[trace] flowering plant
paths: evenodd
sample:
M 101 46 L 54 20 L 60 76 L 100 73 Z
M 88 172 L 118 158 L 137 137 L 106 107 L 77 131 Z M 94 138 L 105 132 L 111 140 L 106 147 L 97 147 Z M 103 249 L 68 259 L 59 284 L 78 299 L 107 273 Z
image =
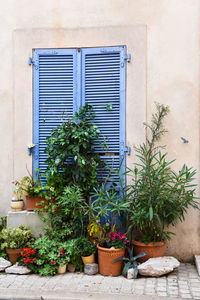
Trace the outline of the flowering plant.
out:
M 119 248 L 122 249 L 126 247 L 126 245 L 130 244 L 129 243 L 129 239 L 128 241 L 126 234 L 122 232 L 116 233 L 118 232 L 111 232 L 108 236 L 108 237 L 105 242 L 104 246 L 108 247 L 106 248 L 111 248 L 111 247 L 115 248 Z
M 30 248 L 32 247 L 27 247 L 29 248 L 24 248 L 22 252 L 21 253 L 21 257 L 22 255 L 21 261 L 27 266 L 29 266 L 29 264 L 33 264 L 36 260 L 36 259 L 35 255 L 37 250 L 35 249 Z
M 51 260 L 51 262 L 54 266 L 55 265 L 63 264 L 63 265 L 68 263 L 69 261 L 69 256 L 66 256 L 65 251 L 64 249 L 60 249 L 57 255 L 57 258 L 55 255 L 55 258 Z
M 14 189 L 13 194 L 16 198 L 14 199 L 18 200 L 21 200 L 23 195 L 23 189 L 24 191 L 23 187 L 24 183 L 22 179 L 21 181 L 13 181 L 12 184 L 15 185 L 15 191 Z

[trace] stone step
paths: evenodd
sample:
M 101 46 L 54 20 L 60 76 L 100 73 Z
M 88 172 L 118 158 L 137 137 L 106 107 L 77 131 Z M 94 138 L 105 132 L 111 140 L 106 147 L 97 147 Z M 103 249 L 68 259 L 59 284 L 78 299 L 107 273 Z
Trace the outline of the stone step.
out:
M 37 238 L 44 234 L 44 232 L 43 227 L 48 224 L 46 224 L 42 221 L 41 220 L 38 214 L 33 211 L 29 211 L 23 210 L 25 211 L 12 212 L 14 211 L 9 211 L 7 217 L 7 228 L 13 228 L 18 227 L 21 225 L 25 225 L 29 226 L 32 232 L 36 238 Z

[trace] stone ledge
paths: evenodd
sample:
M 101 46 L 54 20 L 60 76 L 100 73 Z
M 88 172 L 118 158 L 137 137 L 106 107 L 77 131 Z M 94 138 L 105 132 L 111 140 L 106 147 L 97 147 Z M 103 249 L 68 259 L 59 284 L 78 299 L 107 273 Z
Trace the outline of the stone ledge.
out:
M 43 222 L 42 222 L 38 214 L 33 211 L 29 211 L 23 210 L 25 211 L 12 212 L 14 211 L 9 211 L 7 215 L 7 228 L 11 227 L 12 228 L 19 227 L 19 225 L 25 225 L 29 226 L 32 232 L 35 236 L 37 238 L 44 234 L 44 232 L 43 227 L 47 224 Z

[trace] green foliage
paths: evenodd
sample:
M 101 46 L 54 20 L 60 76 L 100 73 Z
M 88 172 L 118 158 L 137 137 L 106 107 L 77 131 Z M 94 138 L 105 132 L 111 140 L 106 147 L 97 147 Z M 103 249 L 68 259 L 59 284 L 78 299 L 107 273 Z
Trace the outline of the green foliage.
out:
M 35 239 L 29 227 L 27 226 L 21 225 L 17 228 L 11 229 L 12 228 L 6 229 L 5 228 L 1 231 L 0 235 L 0 239 L 4 242 L 2 242 L 1 247 L 2 250 L 6 248 L 16 249 L 19 248 L 29 247 L 34 243 Z
M 94 141 L 99 141 L 100 131 L 97 126 L 93 125 L 92 121 L 95 115 L 92 111 L 92 106 L 86 104 L 84 107 L 79 109 L 79 113 L 76 112 L 73 119 L 63 123 L 57 128 L 52 131 L 51 136 L 47 138 L 47 145 L 45 152 L 48 156 L 47 162 L 48 166 L 46 175 L 47 177 L 47 183 L 56 188 L 59 188 L 59 182 L 64 186 L 73 184 L 80 186 L 86 198 L 90 196 L 92 189 L 98 184 L 97 179 L 97 170 L 100 164 L 100 156 L 94 152 Z
M 66 245 L 67 245 L 67 249 L 70 257 L 70 262 L 72 263 L 76 270 L 83 271 L 83 263 L 81 257 L 82 250 L 80 249 L 79 245 L 80 239 L 78 238 L 74 239 L 71 239 L 67 240 Z
M 167 162 L 166 158 L 167 153 L 163 154 L 155 147 L 155 143 L 165 131 L 162 124 L 164 118 L 168 110 L 166 107 L 157 105 L 158 112 L 153 116 L 153 123 L 150 127 L 152 132 L 152 139 L 147 141 L 147 145 L 140 145 L 136 150 L 138 161 L 135 165 L 134 169 L 130 170 L 133 180 L 130 188 L 126 205 L 128 213 L 129 225 L 129 232 L 134 228 L 138 229 L 140 233 L 139 237 L 141 241 L 146 243 L 150 242 L 163 241 L 166 239 L 170 239 L 171 232 L 165 231 L 165 226 L 174 225 L 178 220 L 183 221 L 184 219 L 184 214 L 189 206 L 196 208 L 198 208 L 198 204 L 195 200 L 195 190 L 196 186 L 193 182 L 196 171 L 184 165 L 182 169 L 177 173 L 172 170 L 171 166 L 174 161 Z
M 34 262 L 35 263 L 29 264 L 29 268 L 35 273 L 37 273 L 41 275 L 42 276 L 52 275 L 56 274 L 58 267 L 60 263 L 65 264 L 67 264 L 70 260 L 70 259 L 67 248 L 67 244 L 65 243 L 59 242 L 56 240 L 50 239 L 46 236 L 43 237 L 35 241 L 34 245 L 33 243 L 33 248 L 37 250 L 34 257 L 36 258 Z M 64 253 L 64 256 L 60 254 Z
M 77 249 L 79 250 L 80 256 L 88 256 L 95 253 L 96 251 L 96 244 L 91 243 L 88 238 L 81 236 L 82 237 L 77 238 L 76 242 L 77 244 Z
M 138 275 L 138 264 L 137 259 L 143 257 L 148 253 L 144 252 L 143 252 L 137 255 L 138 256 L 133 256 L 133 250 L 134 246 L 130 247 L 132 248 L 126 248 L 128 249 L 129 257 L 121 257 L 116 259 L 111 262 L 114 263 L 121 260 L 123 261 L 123 266 L 122 275 L 126 278 L 127 278 L 127 274 L 129 269 L 133 268 L 134 270 L 134 279 L 136 279 Z
M 7 255 L 5 247 L 4 249 L 1 249 L 1 244 L 5 241 L 2 239 L 1 232 L 2 230 L 6 228 L 7 224 L 7 218 L 8 217 L 4 216 L 0 218 L 0 257 L 2 257 L 6 259 L 8 259 L 8 255 Z
M 2 231 L 2 229 L 5 229 L 7 225 L 7 216 L 4 216 L 0 218 L 0 231 Z
M 83 213 L 87 206 L 87 204 L 83 197 L 81 189 L 77 186 L 66 186 L 62 194 L 57 197 L 56 201 L 55 206 L 51 212 L 49 209 L 49 215 L 51 224 L 51 228 L 46 228 L 47 233 L 52 238 L 56 238 L 63 241 L 69 238 L 75 238 L 86 234 L 87 226 L 86 224 L 87 220 L 87 216 Z
M 16 188 L 17 189 L 13 192 L 14 194 L 17 198 L 19 200 L 21 199 L 23 194 L 27 194 L 28 196 L 32 197 L 36 196 L 43 197 L 47 194 L 47 190 L 49 190 L 49 187 L 43 185 L 41 182 L 40 173 L 39 175 L 40 170 L 39 169 L 35 169 L 35 175 L 34 179 L 33 177 L 29 172 L 29 176 L 25 176 L 19 181 L 15 181 L 13 182 Z
M 88 227 L 89 233 L 91 230 L 95 231 L 99 241 L 102 245 L 106 239 L 108 235 L 111 231 L 115 231 L 116 225 L 118 220 L 118 226 L 120 229 L 120 219 L 116 219 L 121 216 L 125 213 L 124 199 L 117 188 L 111 185 L 109 188 L 103 185 L 98 189 L 94 188 L 94 193 L 93 195 L 94 199 L 88 207 L 87 215 L 89 215 L 90 223 Z M 103 227 L 99 222 L 100 221 L 104 223 Z

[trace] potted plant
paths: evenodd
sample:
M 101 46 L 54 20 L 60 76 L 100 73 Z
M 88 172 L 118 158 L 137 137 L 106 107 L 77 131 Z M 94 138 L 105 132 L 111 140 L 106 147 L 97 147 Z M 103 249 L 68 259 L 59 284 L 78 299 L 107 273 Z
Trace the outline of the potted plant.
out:
M 122 268 L 122 261 L 117 261 L 113 262 L 113 260 L 115 260 L 120 257 L 123 257 L 125 253 L 125 247 L 129 244 L 129 240 L 127 238 L 125 233 L 117 232 L 112 232 L 106 236 L 104 240 L 99 244 L 97 245 L 98 251 L 99 273 L 105 276 L 118 276 L 121 274 Z
M 29 269 L 35 273 L 37 273 L 42 276 L 55 275 L 56 273 L 63 274 L 66 270 L 66 266 L 70 259 L 68 253 L 67 246 L 66 242 L 63 243 L 56 239 L 51 239 L 45 235 L 44 236 L 36 240 L 32 246 L 33 247 L 28 247 L 24 249 L 21 253 L 21 260 L 18 262 L 23 265 L 28 266 Z
M 35 177 L 33 177 L 28 170 L 29 176 L 22 177 L 21 181 L 17 181 L 16 180 L 15 185 L 17 185 L 21 192 L 23 192 L 26 198 L 26 205 L 27 211 L 32 211 L 35 209 L 40 209 L 44 207 L 44 206 L 47 202 L 45 198 L 48 194 L 49 188 L 50 187 L 42 185 L 39 173 L 39 169 L 35 169 Z
M 177 173 L 171 168 L 173 161 L 168 162 L 166 158 L 167 153 L 163 154 L 155 144 L 166 131 L 163 126 L 163 120 L 169 111 L 168 107 L 156 103 L 157 110 L 156 114 L 153 114 L 151 125 L 146 124 L 147 136 L 147 143 L 135 148 L 138 160 L 132 172 L 132 183 L 127 197 L 128 225 L 129 233 L 136 229 L 135 239 L 133 243 L 135 247 L 135 253 L 138 254 L 145 251 L 149 253 L 144 257 L 140 258 L 140 261 L 145 261 L 151 257 L 158 257 L 164 255 L 166 241 L 173 233 L 168 231 L 167 228 L 170 225 L 174 225 L 179 220 L 184 221 L 184 214 L 189 206 L 198 208 L 198 204 L 195 200 L 195 189 L 196 185 L 192 183 L 196 171 L 184 165 L 181 170 Z
M 1 232 L 0 237 L 3 241 L 1 245 L 1 249 L 6 249 L 6 251 L 8 255 L 10 261 L 14 264 L 20 255 L 21 252 L 24 247 L 28 247 L 32 245 L 34 243 L 35 239 L 29 227 L 27 226 L 21 225 L 17 228 L 11 229 L 12 228 L 4 229 Z
M 15 185 L 15 190 L 13 192 L 14 197 L 12 198 L 11 203 L 11 209 L 14 211 L 22 211 L 24 208 L 24 200 L 22 198 L 23 194 L 23 190 L 21 182 L 15 181 L 14 181 L 11 183 Z
M 88 238 L 84 237 L 80 237 L 77 242 L 78 246 L 79 251 L 80 249 L 80 253 L 83 263 L 85 264 L 94 263 L 95 261 L 95 257 L 94 255 L 96 251 L 96 245 L 91 242 L 90 241 Z
M 138 264 L 137 259 L 138 259 L 148 254 L 145 252 L 143 252 L 135 256 L 133 256 L 133 252 L 134 246 L 132 245 L 130 249 L 129 247 L 127 248 L 128 252 L 128 257 L 120 257 L 113 260 L 113 263 L 120 261 L 123 261 L 123 266 L 122 275 L 125 277 L 127 277 L 128 270 L 132 268 L 133 268 L 134 272 L 133 274 L 133 278 L 136 279 L 138 275 Z

